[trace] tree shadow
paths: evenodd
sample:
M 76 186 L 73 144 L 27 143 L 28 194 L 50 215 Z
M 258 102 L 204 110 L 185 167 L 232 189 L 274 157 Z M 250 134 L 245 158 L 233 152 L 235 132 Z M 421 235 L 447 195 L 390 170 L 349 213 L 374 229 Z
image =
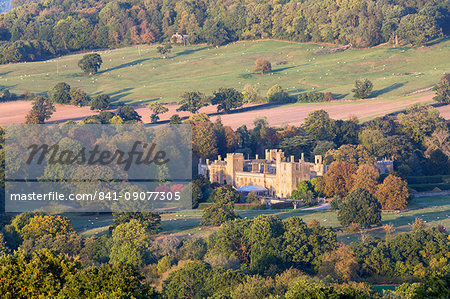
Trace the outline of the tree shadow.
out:
M 333 93 L 333 97 L 335 100 L 339 100 L 344 98 L 349 95 L 349 93 L 343 94 L 341 94 Z
M 12 89 L 18 86 L 16 85 L 18 84 L 13 84 L 15 85 L 0 85 L 0 91 L 3 91 Z
M 383 221 L 383 223 L 392 223 L 396 226 L 398 226 L 409 225 L 415 221 L 415 218 L 419 218 L 427 222 L 435 221 L 439 221 L 447 219 L 448 211 L 449 210 L 444 210 L 442 211 L 437 211 L 427 212 L 421 213 L 419 212 L 413 215 L 406 215 L 402 216 L 400 211 L 400 215 L 397 219 L 387 220 Z
M 202 48 L 192 49 L 187 49 L 178 53 L 177 53 L 174 55 L 175 57 L 180 56 L 187 55 L 203 50 L 207 49 L 207 47 L 200 47 Z
M 405 85 L 408 81 L 401 83 L 395 83 L 389 86 L 382 89 L 378 90 L 372 92 L 369 98 L 375 98 L 381 95 L 399 88 Z
M 132 93 L 128 91 L 130 91 L 134 89 L 135 88 L 125 88 L 111 93 L 107 93 L 108 96 L 110 96 L 111 100 L 116 101 L 122 99 L 122 98 L 132 94 Z
M 294 90 L 289 90 L 288 92 L 290 96 L 297 96 L 305 91 L 306 90 L 302 89 L 299 88 Z
M 117 70 L 128 67 L 137 65 L 146 61 L 150 60 L 150 58 L 143 58 L 145 59 L 140 59 L 125 63 L 108 69 L 101 71 L 98 72 L 98 74 L 100 74 L 112 71 Z
M 290 69 L 295 68 L 301 66 L 299 65 L 294 65 L 296 66 L 291 66 L 287 67 L 279 68 L 271 71 L 270 73 L 276 73 L 284 71 Z
M 2 76 L 6 75 L 10 73 L 12 73 L 12 71 L 5 71 L 7 72 L 0 73 L 0 76 Z

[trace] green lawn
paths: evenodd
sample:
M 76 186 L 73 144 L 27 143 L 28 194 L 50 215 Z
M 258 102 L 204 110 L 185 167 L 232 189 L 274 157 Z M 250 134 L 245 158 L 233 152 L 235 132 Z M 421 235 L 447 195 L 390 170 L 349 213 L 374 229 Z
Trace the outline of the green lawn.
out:
M 435 197 L 424 197 L 413 199 L 407 211 L 396 213 L 382 213 L 382 220 L 383 224 L 393 224 L 396 230 L 394 234 L 410 230 L 409 224 L 413 222 L 416 217 L 425 220 L 429 226 L 443 225 L 447 230 L 450 229 L 450 196 L 437 196 Z M 174 233 L 182 236 L 191 235 L 206 235 L 217 229 L 209 227 L 205 228 L 199 226 L 202 214 L 202 210 L 193 210 L 162 215 L 162 233 Z M 254 218 L 260 215 L 270 215 L 277 216 L 282 219 L 293 216 L 299 216 L 307 223 L 313 219 L 319 220 L 322 225 L 335 227 L 341 229 L 340 225 L 337 219 L 336 211 L 332 210 L 302 211 L 289 209 L 289 210 L 237 211 L 241 217 Z M 81 214 L 68 214 L 75 229 L 85 235 L 97 234 L 106 232 L 112 220 L 112 216 L 104 214 L 99 215 Z M 349 242 L 357 240 L 361 238 L 361 233 L 353 233 L 344 230 L 338 233 L 339 239 L 344 242 Z M 375 237 L 384 238 L 385 234 L 382 228 L 375 228 L 368 231 L 367 233 Z
M 99 74 L 91 77 L 82 74 L 77 64 L 82 54 L 72 55 L 41 62 L 0 65 L 0 87 L 8 88 L 17 93 L 25 91 L 40 93 L 46 91 L 57 82 L 66 82 L 72 86 L 81 88 L 91 94 L 106 93 L 112 96 L 114 100 L 130 102 L 150 101 L 161 98 L 163 102 L 176 101 L 180 94 L 188 90 L 198 90 L 208 93 L 220 87 L 234 87 L 240 89 L 247 83 L 258 85 L 263 95 L 273 84 L 279 84 L 291 94 L 307 91 L 331 91 L 339 98 L 351 98 L 350 92 L 356 79 L 366 77 L 374 82 L 374 96 L 385 99 L 397 99 L 411 92 L 432 86 L 450 67 L 450 39 L 436 44 L 430 47 L 418 48 L 399 47 L 395 48 L 379 47 L 368 49 L 352 49 L 338 53 L 318 55 L 312 53 L 323 47 L 316 44 L 299 44 L 274 41 L 253 41 L 236 43 L 218 48 L 208 48 L 204 46 L 178 46 L 174 48 L 168 59 L 162 59 L 156 52 L 156 46 L 138 46 L 100 52 L 104 62 Z M 257 58 L 265 58 L 272 62 L 274 72 L 262 76 L 251 72 L 254 62 Z

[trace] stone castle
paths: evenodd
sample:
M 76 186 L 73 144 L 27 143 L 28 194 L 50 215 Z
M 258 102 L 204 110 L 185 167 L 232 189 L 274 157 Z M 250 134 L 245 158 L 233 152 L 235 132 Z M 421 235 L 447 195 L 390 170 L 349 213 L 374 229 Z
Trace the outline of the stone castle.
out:
M 312 179 L 317 176 L 323 176 L 327 170 L 327 165 L 323 165 L 322 156 L 315 156 L 315 163 L 306 162 L 302 153 L 300 161 L 295 161 L 294 156 L 286 158 L 283 151 L 275 149 L 265 150 L 265 159 L 260 159 L 257 154 L 255 159 L 244 159 L 243 153 L 229 153 L 224 160 L 219 156 L 217 160 L 213 161 L 206 159 L 206 163 L 200 162 L 198 166 L 198 173 L 208 177 L 212 183 L 229 184 L 239 189 L 249 186 L 259 187 L 254 190 L 264 190 L 266 195 L 282 198 L 288 198 L 299 182 Z

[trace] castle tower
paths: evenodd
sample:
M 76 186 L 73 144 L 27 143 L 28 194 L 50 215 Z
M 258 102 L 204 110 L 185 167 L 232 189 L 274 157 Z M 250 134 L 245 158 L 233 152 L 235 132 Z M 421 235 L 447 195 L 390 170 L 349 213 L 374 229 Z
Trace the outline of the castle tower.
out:
M 236 172 L 240 171 L 241 172 L 243 171 L 244 157 L 242 153 L 228 153 L 226 159 L 226 174 L 227 172 L 226 178 L 227 184 L 236 185 Z

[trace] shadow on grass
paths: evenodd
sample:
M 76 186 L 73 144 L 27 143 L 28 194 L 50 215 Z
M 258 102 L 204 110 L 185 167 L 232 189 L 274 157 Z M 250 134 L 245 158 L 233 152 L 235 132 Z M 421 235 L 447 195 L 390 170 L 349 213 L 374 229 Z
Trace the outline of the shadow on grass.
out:
M 192 49 L 187 49 L 183 51 L 179 52 L 174 55 L 175 57 L 180 56 L 187 55 L 203 50 L 207 49 L 207 47 L 200 47 L 202 48 Z
M 399 83 L 395 83 L 389 86 L 382 89 L 378 90 L 372 92 L 369 98 L 375 98 L 383 94 L 390 92 L 399 88 L 403 86 L 407 83 L 407 81 L 405 82 Z
M 17 84 L 13 85 L 0 85 L 0 91 L 3 91 L 12 89 L 18 86 L 17 85 Z
M 111 100 L 116 101 L 122 99 L 122 98 L 132 94 L 133 93 L 129 92 L 135 88 L 126 88 L 110 93 L 108 93 L 108 96 L 110 96 Z
M 280 68 L 270 71 L 270 73 L 278 73 L 286 70 L 295 68 L 300 66 L 302 65 L 294 65 L 296 66 L 292 66 Z
M 0 76 L 2 76 L 6 75 L 10 73 L 12 73 L 12 71 L 5 71 L 7 72 L 0 73 Z
M 383 220 L 383 223 L 391 223 L 395 226 L 407 226 L 411 224 L 415 221 L 416 218 L 419 218 L 427 222 L 438 221 L 439 221 L 447 219 L 449 213 L 448 209 L 443 211 L 438 211 L 418 213 L 411 215 L 406 215 L 398 216 L 397 218 L 388 220 Z
M 111 71 L 118 70 L 123 68 L 127 68 L 128 67 L 137 65 L 146 61 L 150 60 L 150 58 L 143 58 L 145 59 L 140 59 L 136 60 L 126 63 L 101 71 L 99 71 L 98 74 L 106 73 Z
M 349 95 L 349 93 L 343 94 L 341 94 L 333 93 L 333 97 L 336 101 L 337 100 L 343 99 Z

